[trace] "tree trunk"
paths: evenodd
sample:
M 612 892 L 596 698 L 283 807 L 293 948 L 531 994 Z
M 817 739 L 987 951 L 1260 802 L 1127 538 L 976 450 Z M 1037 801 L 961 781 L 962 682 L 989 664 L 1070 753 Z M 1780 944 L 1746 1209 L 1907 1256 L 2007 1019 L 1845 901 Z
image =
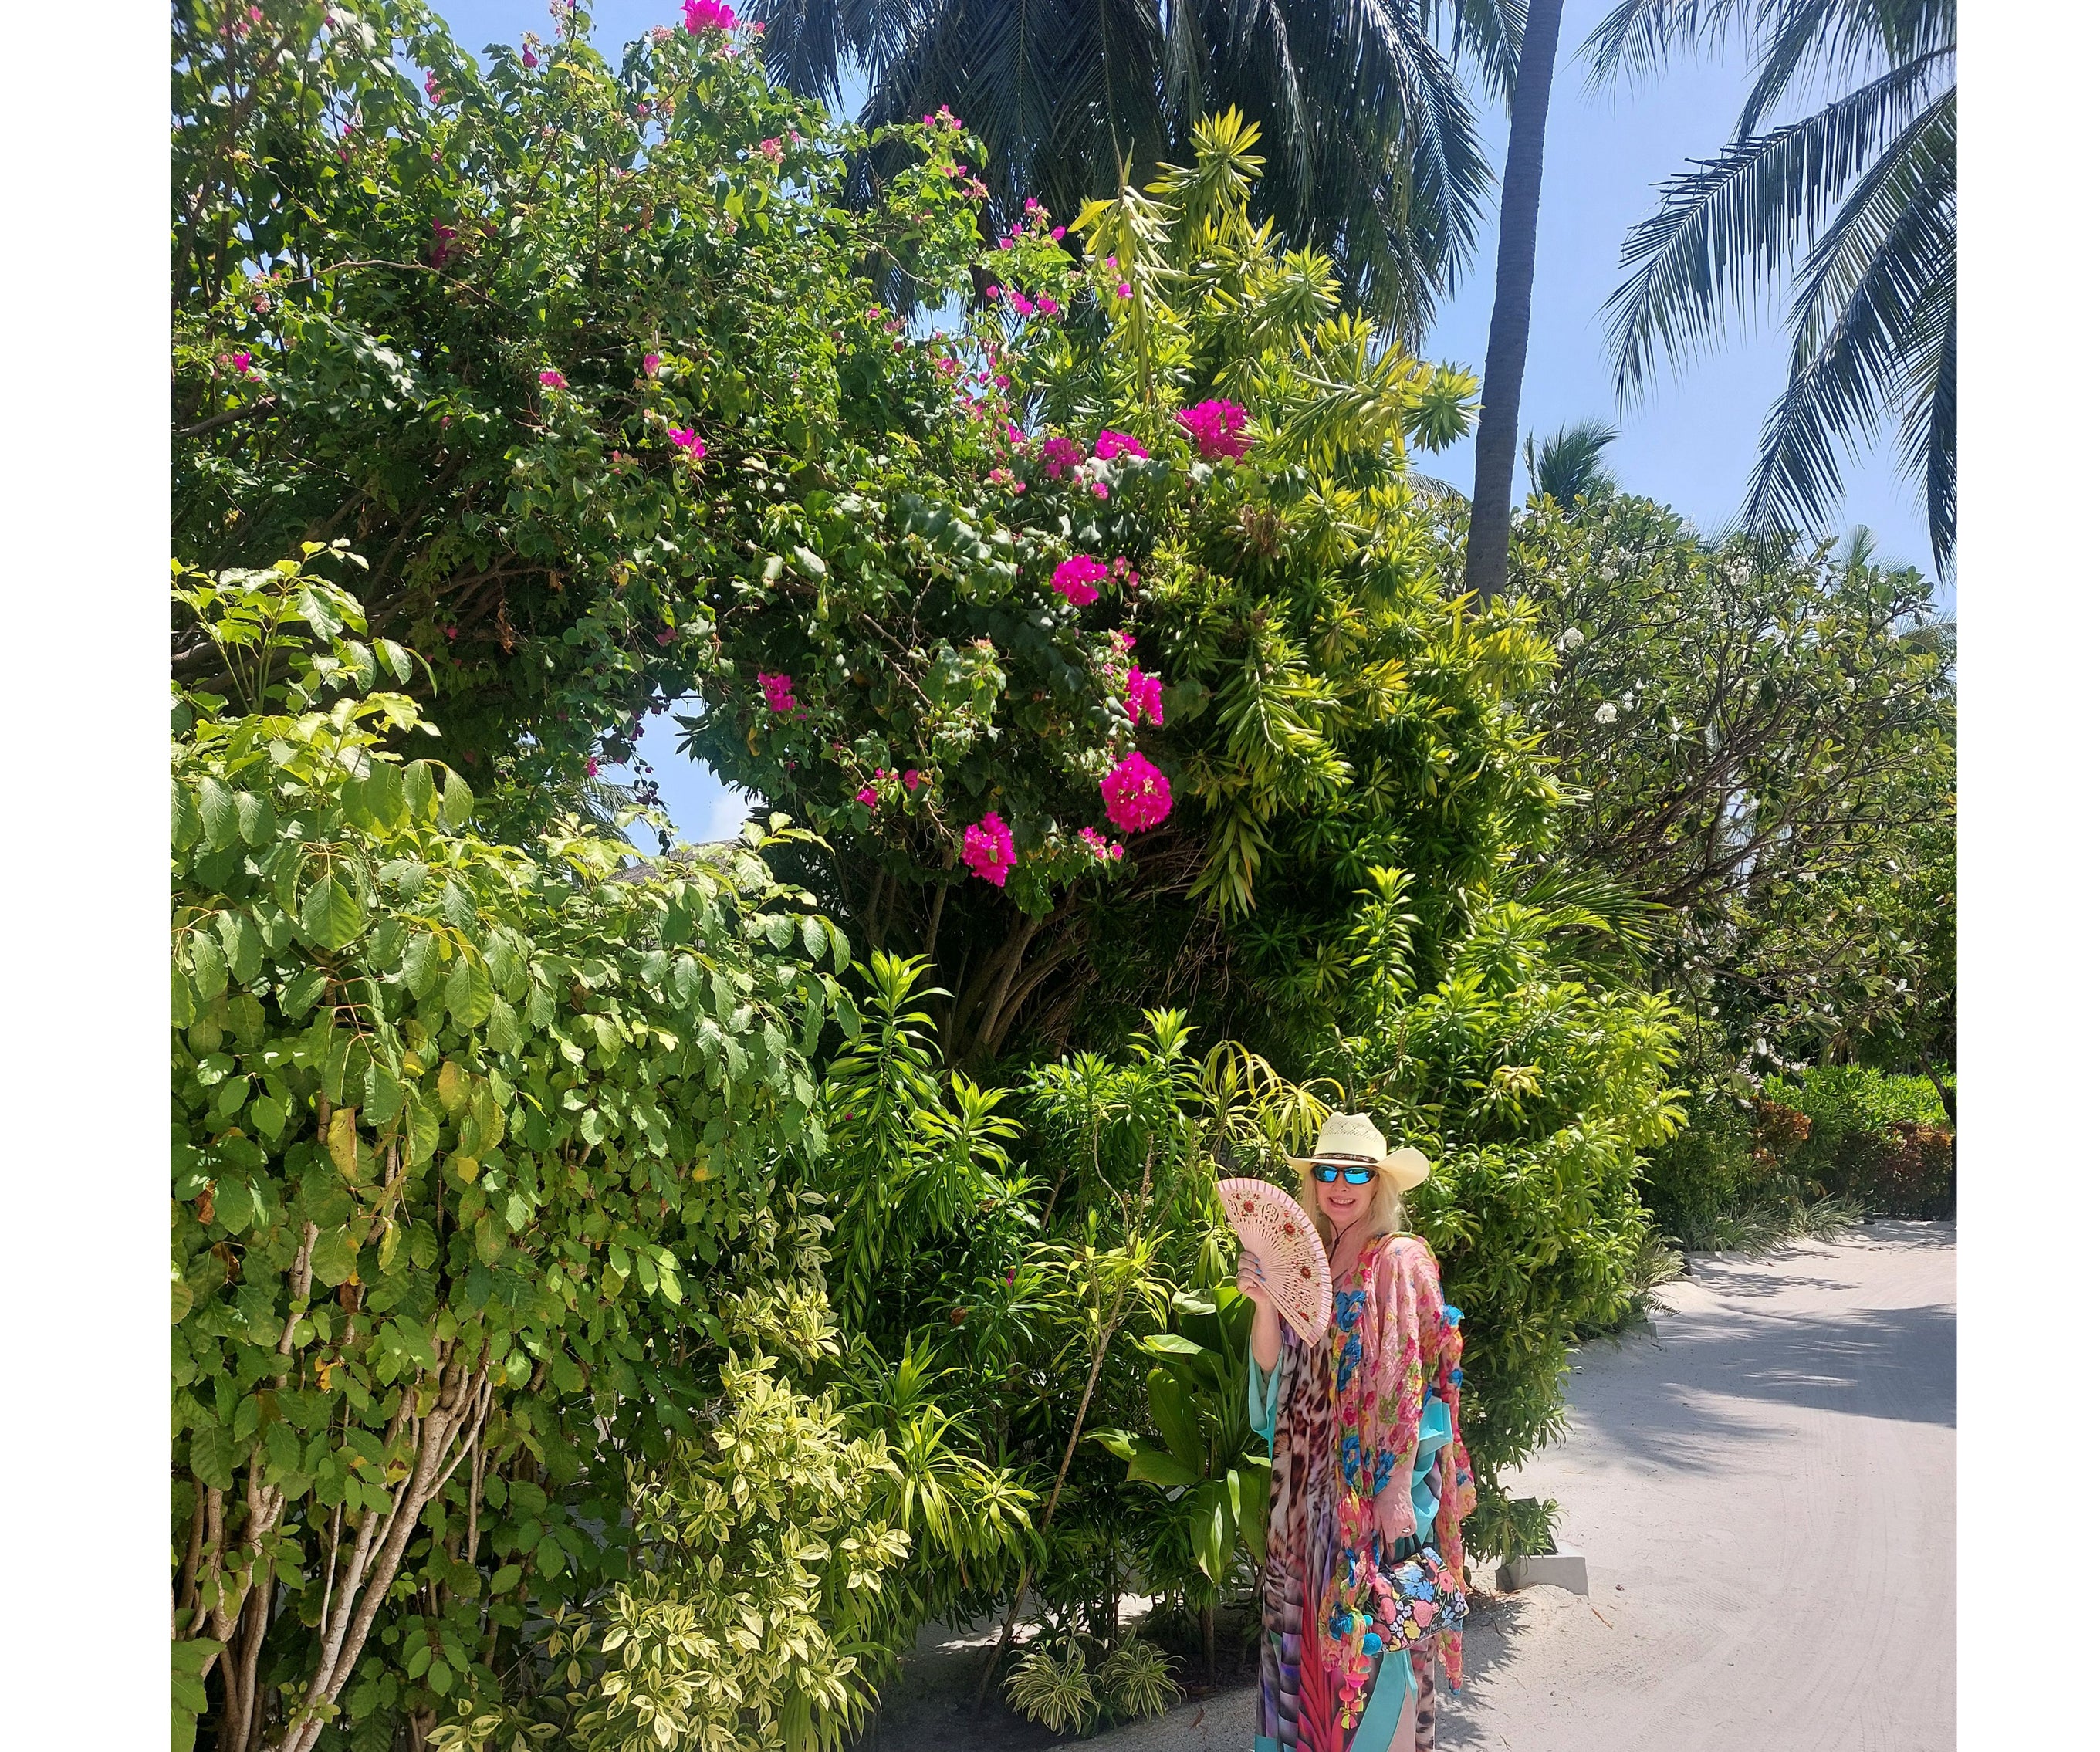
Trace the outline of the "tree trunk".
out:
M 1563 0 L 1531 0 L 1524 24 L 1511 108 L 1511 127 L 1500 211 L 1495 294 L 1487 346 L 1464 582 L 1485 606 L 1506 587 L 1508 577 L 1511 484 L 1516 451 L 1520 393 L 1528 347 L 1546 121 Z

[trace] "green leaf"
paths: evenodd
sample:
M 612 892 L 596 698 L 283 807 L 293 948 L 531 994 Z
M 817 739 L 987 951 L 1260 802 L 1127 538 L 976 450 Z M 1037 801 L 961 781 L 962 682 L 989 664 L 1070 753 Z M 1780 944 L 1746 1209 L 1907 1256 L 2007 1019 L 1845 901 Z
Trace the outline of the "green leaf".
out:
M 178 852 L 187 851 L 201 836 L 203 827 L 195 798 L 187 786 L 178 781 L 173 784 L 170 832 L 173 847 Z
M 426 998 L 436 986 L 442 969 L 439 939 L 431 932 L 419 932 L 412 936 L 403 956 L 402 976 L 411 993 L 419 1000 Z
M 239 821 L 233 793 L 223 780 L 209 774 L 200 781 L 199 793 L 200 812 L 207 844 L 214 850 L 223 850 L 232 845 L 240 836 Z
M 408 764 L 403 774 L 404 800 L 412 819 L 420 821 L 432 819 L 435 814 L 435 788 L 431 762 L 419 760 Z
M 315 1278 L 332 1291 L 347 1281 L 355 1269 L 358 1248 L 355 1235 L 350 1228 L 340 1227 L 324 1229 L 316 1238 L 310 1261 Z
M 311 940 L 331 951 L 346 947 L 362 933 L 368 917 L 364 904 L 350 880 L 331 872 L 324 875 L 310 889 L 300 908 L 301 925 Z
M 479 1027 L 488 1017 L 494 996 L 484 964 L 475 955 L 463 952 L 455 962 L 453 970 L 444 985 L 444 1006 L 462 1028 Z
M 236 795 L 235 806 L 240 837 L 249 846 L 258 848 L 268 842 L 276 834 L 276 819 L 274 807 L 267 796 L 245 791 Z
M 288 1020 L 295 1020 L 307 1013 L 322 995 L 327 982 L 326 970 L 317 967 L 308 969 L 289 982 L 280 1000 L 280 1009 Z
M 232 981 L 245 986 L 253 982 L 260 969 L 263 949 L 262 935 L 248 914 L 228 910 L 221 913 L 216 922 Z
M 190 979 L 179 965 L 171 967 L 171 1005 L 170 1016 L 172 1026 L 179 1030 L 187 1030 L 195 1022 L 197 1013 Z
M 206 1004 L 222 995 L 227 988 L 227 971 L 224 956 L 217 939 L 201 928 L 191 931 L 188 940 L 197 994 Z
M 1154 1368 L 1147 1376 L 1147 1395 L 1155 1424 L 1173 1456 L 1193 1474 L 1202 1472 L 1204 1459 L 1200 1424 L 1194 1406 L 1182 1384 L 1167 1369 Z
M 1127 1481 L 1149 1483 L 1167 1489 L 1191 1486 L 1200 1481 L 1198 1473 L 1172 1457 L 1149 1446 L 1139 1446 L 1132 1452 L 1127 1476 Z
M 440 815 L 444 825 L 455 830 L 464 829 L 471 819 L 474 800 L 471 789 L 458 774 L 448 767 L 445 774 Z
M 235 1461 L 235 1440 L 230 1429 L 214 1424 L 192 1430 L 189 1436 L 189 1465 L 199 1481 L 209 1488 L 227 1490 L 232 1487 Z

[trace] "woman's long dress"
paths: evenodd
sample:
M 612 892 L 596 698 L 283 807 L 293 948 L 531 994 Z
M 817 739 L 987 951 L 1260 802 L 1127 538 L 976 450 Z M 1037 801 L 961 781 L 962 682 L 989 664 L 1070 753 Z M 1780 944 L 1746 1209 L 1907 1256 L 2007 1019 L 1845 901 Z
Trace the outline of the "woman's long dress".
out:
M 1418 1558 L 1463 1578 L 1460 1521 L 1475 1506 L 1471 1465 L 1457 1431 L 1462 1350 L 1458 1312 L 1444 1303 L 1436 1260 L 1417 1236 L 1381 1237 L 1335 1283 L 1334 1320 L 1323 1341 L 1308 1348 L 1286 1327 L 1277 1368 L 1266 1372 L 1251 1364 L 1250 1414 L 1273 1454 L 1268 1553 L 1260 1585 L 1263 1637 L 1255 1752 L 1378 1752 L 1417 1743 L 1407 1726 L 1433 1683 L 1432 1652 L 1440 1653 L 1450 1685 L 1460 1684 L 1462 1662 L 1458 1629 L 1416 1630 L 1397 1582 L 1406 1547 L 1394 1559 L 1379 1534 L 1375 1499 L 1382 1489 L 1407 1491 L 1414 1514 L 1397 1524 L 1427 1544 Z

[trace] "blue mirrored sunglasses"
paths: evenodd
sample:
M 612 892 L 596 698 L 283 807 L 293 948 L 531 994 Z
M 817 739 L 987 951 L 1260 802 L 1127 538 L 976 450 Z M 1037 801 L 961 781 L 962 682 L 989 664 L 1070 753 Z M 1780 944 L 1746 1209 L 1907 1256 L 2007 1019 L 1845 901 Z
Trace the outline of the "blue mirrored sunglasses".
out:
M 1361 1186 L 1369 1184 L 1374 1177 L 1378 1171 L 1374 1166 L 1346 1166 L 1331 1162 L 1315 1162 L 1312 1171 L 1315 1178 L 1322 1183 L 1331 1184 L 1339 1177 L 1349 1185 Z

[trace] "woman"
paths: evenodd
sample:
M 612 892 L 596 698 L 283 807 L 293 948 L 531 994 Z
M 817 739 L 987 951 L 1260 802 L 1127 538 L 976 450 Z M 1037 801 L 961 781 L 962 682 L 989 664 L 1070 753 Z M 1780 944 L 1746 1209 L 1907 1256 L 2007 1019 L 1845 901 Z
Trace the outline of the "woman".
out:
M 1242 1255 L 1238 1286 L 1253 1301 L 1249 1393 L 1252 1423 L 1269 1441 L 1273 1462 L 1267 1558 L 1260 1584 L 1263 1635 L 1255 1752 L 1426 1752 L 1435 1745 L 1434 1654 L 1440 1653 L 1448 1684 L 1460 1684 L 1463 1558 L 1458 1523 L 1475 1506 L 1471 1470 L 1457 1426 L 1460 1368 L 1459 1312 L 1444 1303 L 1436 1264 L 1421 1238 L 1401 1232 L 1401 1195 L 1428 1177 L 1430 1163 L 1412 1149 L 1391 1152 L 1367 1114 L 1336 1114 L 1323 1126 L 1312 1157 L 1300 1160 L 1301 1199 L 1328 1251 L 1334 1287 L 1334 1319 L 1322 1340 L 1309 1347 L 1283 1326 L 1252 1255 Z

